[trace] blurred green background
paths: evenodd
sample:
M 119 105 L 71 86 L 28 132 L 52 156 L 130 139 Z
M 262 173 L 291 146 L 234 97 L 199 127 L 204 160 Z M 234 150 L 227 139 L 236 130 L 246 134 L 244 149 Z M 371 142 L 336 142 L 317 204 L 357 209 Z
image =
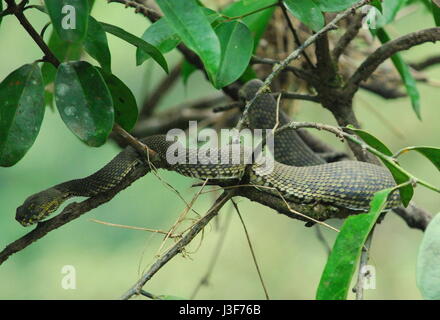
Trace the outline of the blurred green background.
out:
M 0 267 L 0 299 L 115 299 L 125 292 L 154 261 L 163 239 L 161 235 L 100 225 L 89 220 L 93 218 L 113 223 L 166 230 L 173 224 L 186 205 L 152 174 L 137 182 L 110 202 L 57 230 L 12 257 Z M 213 253 L 219 256 L 208 286 L 202 287 L 196 298 L 211 299 L 263 299 L 264 295 L 251 256 L 242 227 L 235 212 L 227 205 L 213 224 L 187 248 L 188 255 L 177 257 L 167 265 L 144 287 L 151 293 L 189 297 L 206 271 Z M 25 158 L 12 168 L 0 168 L 0 248 L 32 229 L 21 227 L 14 219 L 16 207 L 29 195 L 66 180 L 85 176 L 95 171 L 111 159 L 120 150 L 111 142 L 98 149 L 86 147 L 68 131 L 55 111 L 48 109 L 38 139 Z M 272 210 L 241 198 L 239 204 L 251 238 L 271 299 L 313 299 L 327 256 L 324 246 L 316 237 L 315 228 L 305 228 L 303 223 L 278 214 Z M 356 112 L 365 129 L 372 131 L 394 150 L 410 145 L 427 145 L 440 146 L 439 109 L 440 89 L 418 84 L 422 97 L 422 110 L 423 122 L 417 121 L 407 98 L 388 102 L 363 91 L 356 101 Z M 372 247 L 371 262 L 377 269 L 376 289 L 366 291 L 366 299 L 419 299 L 420 295 L 415 282 L 415 263 L 422 232 L 411 229 L 398 217 L 391 213 L 376 229 Z M 140 104 L 146 93 L 166 74 L 151 62 L 139 67 L 135 67 L 135 48 L 109 35 L 114 71 L 133 91 Z M 0 31 L 0 80 L 21 65 L 41 58 L 41 53 L 13 16 L 4 18 Z M 123 27 L 128 31 L 140 36 L 149 24 L 143 17 L 120 5 L 97 1 L 92 13 L 97 19 Z M 192 76 L 186 89 L 181 83 L 161 102 L 163 108 L 215 92 L 199 72 Z M 393 37 L 418 29 L 433 26 L 432 18 L 420 10 L 407 15 L 388 30 Z M 402 157 L 402 164 L 412 172 L 436 185 L 440 185 L 440 176 L 429 162 L 417 155 L 409 154 Z M 335 124 L 329 112 L 316 105 L 301 102 L 298 119 Z M 172 184 L 189 202 L 196 190 L 191 188 L 192 180 L 173 173 L 161 172 L 161 177 Z M 414 197 L 418 203 L 434 213 L 440 209 L 440 196 L 419 186 Z M 76 290 L 64 290 L 61 285 L 62 275 L 61 270 L 67 264 L 76 268 L 77 286 Z M 438 45 L 426 44 L 403 54 L 410 62 L 440 51 Z M 199 198 L 194 208 L 202 214 L 214 199 L 214 193 L 207 193 Z M 29 10 L 26 14 L 39 31 L 48 19 L 43 14 Z M 232 215 L 223 248 L 218 254 L 215 248 L 230 215 Z M 381 117 L 386 119 L 404 135 L 399 137 L 383 123 Z M 334 231 L 322 230 L 325 237 L 331 245 L 336 237 Z M 440 68 L 433 68 L 426 73 L 434 79 L 440 79 Z M 330 135 L 320 134 L 329 142 L 341 148 L 342 144 Z M 177 61 L 178 54 L 172 53 L 166 56 L 170 62 Z M 342 221 L 329 221 L 332 225 L 339 227 Z M 173 244 L 168 241 L 162 250 Z

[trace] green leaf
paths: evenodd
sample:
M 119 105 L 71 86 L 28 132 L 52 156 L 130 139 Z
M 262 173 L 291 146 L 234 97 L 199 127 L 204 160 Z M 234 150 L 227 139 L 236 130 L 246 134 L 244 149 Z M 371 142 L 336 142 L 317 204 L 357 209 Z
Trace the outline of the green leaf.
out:
M 60 39 L 56 32 L 52 32 L 48 42 L 48 45 L 51 50 L 60 61 L 63 62 L 80 59 L 81 54 L 82 50 L 81 45 L 73 43 L 69 43 L 64 41 Z M 45 62 L 42 67 L 42 71 L 45 85 L 46 85 L 54 81 L 56 73 L 56 69 L 51 63 Z
M 284 3 L 288 10 L 297 18 L 311 29 L 314 31 L 318 31 L 324 26 L 325 22 L 324 17 L 317 3 L 313 0 L 284 0 Z
M 185 59 L 182 65 L 181 73 L 184 86 L 185 85 L 187 85 L 188 80 L 192 73 L 194 73 L 197 69 L 197 67 L 190 63 L 186 60 Z
M 395 18 L 398 12 L 403 8 L 407 1 L 408 0 L 395 0 L 391 1 L 383 1 L 382 4 L 382 13 L 377 19 L 375 25 L 375 29 L 379 29 L 394 21 Z
M 440 1 L 438 0 L 431 0 L 432 10 L 432 14 L 434 18 L 436 26 L 440 27 Z
M 3 0 L 0 0 L 0 14 L 3 10 Z M 4 17 L 0 16 L 0 26 L 1 24 L 3 18 Z
M 45 110 L 44 97 L 44 88 L 42 76 L 39 66 L 36 64 L 26 64 L 8 75 L 0 84 L 0 166 L 6 167 L 14 165 L 23 157 L 33 144 L 39 132 L 44 115 Z
M 323 12 L 336 12 L 341 11 L 347 9 L 359 1 L 360 0 L 315 0 L 318 4 L 320 8 Z
M 417 285 L 422 294 L 423 298 L 429 300 L 440 300 L 440 215 L 438 212 L 432 220 L 425 231 L 419 250 L 417 260 L 416 273 Z
M 149 26 L 142 36 L 142 39 L 156 47 L 164 54 L 172 50 L 181 42 L 180 38 L 174 30 L 168 23 L 164 17 Z M 203 10 L 208 19 L 211 24 L 217 21 L 221 16 L 216 12 L 212 10 L 207 8 L 203 8 Z M 137 65 L 141 64 L 151 57 L 146 53 L 141 50 L 137 49 L 136 54 L 136 61 Z
M 115 122 L 116 122 L 127 131 L 129 131 L 133 128 L 136 123 L 138 116 L 138 111 L 136 99 L 131 91 L 124 83 L 124 82 L 114 75 L 106 72 L 102 69 L 98 69 L 103 77 L 111 94 L 113 102 L 113 106 L 115 115 Z
M 160 19 L 147 28 L 142 37 L 143 40 L 151 44 L 157 48 L 163 54 L 168 52 L 175 48 L 181 41 L 179 36 L 175 32 L 169 25 L 167 21 L 163 18 Z M 149 54 L 138 48 L 136 52 L 136 64 L 139 65 L 146 61 L 146 60 L 150 58 Z
M 246 25 L 238 21 L 231 21 L 219 25 L 215 30 L 220 41 L 222 53 L 221 57 L 221 61 L 218 73 L 216 74 L 214 83 L 216 88 L 219 89 L 237 80 L 244 72 L 249 64 L 253 49 L 253 41 L 251 33 Z
M 408 66 L 404 61 L 400 54 L 396 52 L 391 58 L 392 62 L 398 71 L 405 86 L 408 94 L 411 100 L 413 110 L 416 114 L 420 121 L 421 120 L 420 105 L 420 95 L 416 85 L 416 81 L 412 75 Z M 376 33 L 379 39 L 383 44 L 391 40 L 389 36 L 384 29 L 381 28 L 376 30 Z
M 147 53 L 164 69 L 164 71 L 168 73 L 168 66 L 166 61 L 161 52 L 154 46 L 134 35 L 116 26 L 100 22 L 106 32 L 110 33 L 116 36 L 133 45 Z
M 54 29 L 62 40 L 75 43 L 81 42 L 86 36 L 89 18 L 89 2 L 86 0 L 44 0 L 47 10 L 52 22 Z
M 223 10 L 223 14 L 231 17 L 235 16 L 239 16 L 248 15 L 241 19 L 248 27 L 252 33 L 254 37 L 254 52 L 258 45 L 260 40 L 264 33 L 275 9 L 275 7 L 271 7 L 261 11 L 261 9 L 278 2 L 273 0 L 259 0 L 249 1 L 244 0 L 240 1 L 234 2 Z M 246 14 L 257 11 L 257 12 L 250 15 Z
M 104 70 L 111 73 L 111 56 L 108 44 L 106 32 L 100 23 L 90 16 L 89 19 L 89 24 L 87 34 L 84 43 L 84 47 L 87 52 L 92 57 L 99 63 Z
M 376 192 L 370 204 L 370 211 L 366 214 L 361 214 L 349 217 L 345 221 L 338 235 L 321 277 L 316 296 L 317 300 L 339 300 L 346 299 L 353 275 L 356 269 L 356 264 L 360 256 L 362 248 L 378 217 L 385 207 L 388 196 L 393 190 L 393 187 Z
M 230 17 L 240 17 L 246 15 L 246 16 L 253 13 L 257 14 L 261 10 L 266 7 L 276 4 L 278 0 L 251 0 L 253 1 L 245 0 L 241 0 L 232 3 L 223 10 L 222 13 Z
M 394 161 L 391 157 L 393 156 L 392 152 L 377 138 L 368 132 L 363 130 L 354 128 L 352 125 L 348 125 L 347 128 L 356 133 L 366 143 L 378 151 L 389 157 L 385 159 L 380 158 L 384 164 L 390 171 L 397 185 L 402 184 L 410 180 L 409 175 L 400 168 Z M 409 185 L 404 186 L 399 189 L 400 193 L 401 200 L 405 207 L 407 206 L 412 198 L 414 193 L 413 186 L 409 184 Z
M 370 5 L 375 7 L 381 12 L 379 13 L 383 13 L 383 11 L 382 0 L 373 0 L 370 4 Z
M 394 162 L 390 161 L 385 161 L 381 159 L 385 166 L 388 168 L 392 175 L 397 185 L 403 184 L 404 183 L 410 180 L 410 177 L 397 165 Z M 404 206 L 407 207 L 412 198 L 414 194 L 414 190 L 413 185 L 409 184 L 404 186 L 399 189 L 400 194 L 400 198 Z
M 415 147 L 408 147 L 402 150 L 404 151 L 399 153 L 402 154 L 412 150 L 417 151 L 428 159 L 435 165 L 438 170 L 440 170 L 440 150 L 439 148 L 424 146 L 419 146 Z
M 58 69 L 55 82 L 55 97 L 56 105 L 63 121 L 72 132 L 81 140 L 90 146 L 97 147 L 105 143 L 108 136 L 112 129 L 114 121 L 114 113 L 111 95 L 101 75 L 97 69 L 87 62 L 82 61 L 62 63 Z
M 217 73 L 219 68 L 221 55 L 220 42 L 203 11 L 194 0 L 157 0 L 157 3 L 163 12 L 168 23 L 175 31 L 189 48 L 198 54 L 202 61 L 210 78 L 213 79 Z
M 48 42 L 48 46 L 58 59 L 62 62 L 74 60 L 78 60 L 80 58 L 82 51 L 82 46 L 78 43 L 73 43 L 62 41 L 59 37 L 55 31 L 53 31 L 50 37 Z M 46 85 L 45 98 L 46 104 L 52 106 L 53 100 L 53 86 L 47 86 L 54 82 L 57 70 L 50 62 L 44 62 L 41 68 L 43 76 L 44 82 L 45 87 Z
M 379 139 L 368 132 L 364 130 L 358 129 L 351 125 L 348 125 L 347 128 L 352 131 L 356 133 L 363 141 L 375 149 L 388 156 L 392 156 L 393 154 L 385 144 L 379 140 Z

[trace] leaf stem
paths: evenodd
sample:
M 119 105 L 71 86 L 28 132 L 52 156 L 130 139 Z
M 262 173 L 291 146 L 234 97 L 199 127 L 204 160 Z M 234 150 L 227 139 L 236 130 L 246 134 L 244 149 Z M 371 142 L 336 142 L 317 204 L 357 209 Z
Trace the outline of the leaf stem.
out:
M 226 21 L 224 22 L 228 22 L 234 20 L 242 19 L 253 14 L 260 12 L 273 7 L 278 6 L 278 3 L 273 3 L 273 4 L 260 8 L 242 15 L 233 17 L 228 17 Z

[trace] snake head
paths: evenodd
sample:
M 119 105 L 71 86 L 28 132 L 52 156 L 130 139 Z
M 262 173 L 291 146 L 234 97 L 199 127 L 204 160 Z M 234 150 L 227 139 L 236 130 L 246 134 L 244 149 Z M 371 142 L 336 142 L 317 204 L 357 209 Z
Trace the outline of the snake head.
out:
M 28 197 L 21 206 L 17 208 L 16 215 L 16 219 L 20 224 L 24 226 L 28 226 L 36 223 L 47 217 L 51 213 L 57 210 L 64 200 L 63 201 L 64 197 L 62 192 L 54 188 L 49 189 L 45 190 Z

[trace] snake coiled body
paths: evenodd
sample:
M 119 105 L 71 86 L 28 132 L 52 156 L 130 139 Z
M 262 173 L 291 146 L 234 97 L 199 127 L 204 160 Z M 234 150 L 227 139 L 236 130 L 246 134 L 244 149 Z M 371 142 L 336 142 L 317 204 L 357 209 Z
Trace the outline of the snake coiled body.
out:
M 140 140 L 159 155 L 149 163 L 142 160 L 140 156 L 132 147 L 128 147 L 100 170 L 88 177 L 65 182 L 30 196 L 17 210 L 16 219 L 23 225 L 33 224 L 43 219 L 56 210 L 67 199 L 74 196 L 90 197 L 110 190 L 120 183 L 136 168 L 141 167 L 145 174 L 153 168 L 172 170 L 186 176 L 203 179 L 221 180 L 225 179 L 241 181 L 246 174 L 249 185 L 255 185 L 262 195 L 281 196 L 288 201 L 298 204 L 309 204 L 318 203 L 338 208 L 359 211 L 368 211 L 370 202 L 375 192 L 395 186 L 394 180 L 388 170 L 377 165 L 356 161 L 346 161 L 327 163 L 310 149 L 303 141 L 294 129 L 283 132 L 275 139 L 273 168 L 256 163 L 247 166 L 243 161 L 233 164 L 220 161 L 232 155 L 231 146 L 210 150 L 216 154 L 217 161 L 212 163 L 200 156 L 197 149 L 187 147 L 184 162 L 171 164 L 167 160 L 167 153 L 175 142 L 169 141 L 162 135 L 144 138 Z M 273 128 L 277 119 L 276 100 L 268 93 L 258 97 L 249 108 L 249 123 L 251 128 L 269 129 Z M 262 84 L 260 80 L 253 80 L 242 87 L 241 94 L 244 99 L 250 100 Z M 388 200 L 387 208 L 392 208 L 400 205 L 399 193 L 395 190 Z M 288 117 L 281 111 L 278 118 L 281 125 L 289 121 Z M 187 160 L 194 154 L 199 154 L 199 162 L 190 164 Z

